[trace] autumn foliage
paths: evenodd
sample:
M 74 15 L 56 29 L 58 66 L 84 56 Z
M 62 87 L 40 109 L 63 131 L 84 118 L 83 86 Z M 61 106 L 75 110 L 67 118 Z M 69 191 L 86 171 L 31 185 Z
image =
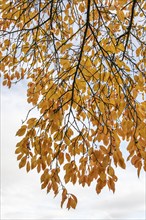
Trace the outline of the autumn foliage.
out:
M 96 192 L 100 193 L 105 185 L 114 192 L 117 179 L 115 172 L 115 167 L 126 168 L 125 158 L 122 151 L 128 151 L 129 155 L 127 159 L 137 169 L 138 177 L 142 168 L 146 172 L 146 102 L 144 98 L 145 87 L 146 47 L 145 40 L 146 28 L 144 24 L 146 9 L 146 2 L 142 0 L 67 0 L 18 0 L 4 0 L 1 5 L 0 30 L 1 46 L 0 57 L 1 62 L 0 66 L 4 85 L 10 87 L 24 79 L 28 81 L 27 96 L 27 101 L 32 106 L 16 135 L 22 138 L 15 148 L 20 168 L 25 167 L 28 173 L 31 169 L 36 169 L 41 175 L 41 189 L 47 188 L 47 192 L 53 191 L 55 195 L 62 194 L 61 208 L 65 202 L 68 209 L 76 207 L 77 201 L 76 196 L 67 191 L 67 183 L 86 185 L 90 186 L 92 182 L 96 182 Z M 31 118 L 29 113 L 36 109 L 40 113 L 38 117 Z M 122 140 L 127 140 L 125 145 L 121 147 Z

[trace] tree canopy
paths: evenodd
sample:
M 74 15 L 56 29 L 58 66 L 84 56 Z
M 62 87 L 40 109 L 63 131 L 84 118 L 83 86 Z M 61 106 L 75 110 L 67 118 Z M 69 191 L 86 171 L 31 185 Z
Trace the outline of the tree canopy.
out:
M 17 144 L 15 152 L 19 161 L 19 168 L 26 167 L 27 172 L 35 168 L 41 175 L 41 189 L 47 188 L 47 192 L 53 191 L 55 195 L 62 194 L 61 208 L 65 202 L 68 209 L 76 207 L 77 197 L 67 190 L 67 183 L 86 185 L 89 186 L 94 180 L 96 184 L 96 191 L 98 195 L 105 186 L 114 192 L 116 179 L 115 167 L 127 168 L 123 152 L 128 151 L 129 155 L 127 159 L 137 169 L 138 177 L 142 168 L 146 172 L 146 115 L 145 108 L 146 102 L 144 98 L 145 88 L 146 45 L 145 40 L 146 28 L 145 24 L 146 14 L 146 2 L 142 0 L 59 0 L 4 0 L 1 5 L 0 28 L 1 47 L 0 56 L 0 65 L 3 84 L 9 88 L 22 80 L 27 80 L 27 101 L 31 106 L 21 127 L 16 134 L 22 138 Z M 40 115 L 32 118 L 29 113 L 36 109 Z M 125 145 L 121 147 L 123 140 L 127 141 Z

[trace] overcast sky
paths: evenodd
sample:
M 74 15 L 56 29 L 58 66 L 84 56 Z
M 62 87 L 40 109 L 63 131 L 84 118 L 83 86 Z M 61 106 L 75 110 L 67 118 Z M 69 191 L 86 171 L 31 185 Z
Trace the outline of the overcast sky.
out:
M 21 83 L 9 90 L 5 88 L 1 88 L 1 162 L 1 219 L 56 219 L 118 219 L 125 220 L 130 219 L 135 220 L 140 219 L 138 220 L 146 219 L 145 213 L 146 209 L 146 203 L 145 198 L 146 194 L 145 189 L 145 175 L 143 170 L 139 179 L 138 179 L 136 170 L 130 165 L 128 165 L 126 171 L 119 168 L 117 171 L 119 180 L 116 185 L 116 192 L 114 194 L 106 188 L 102 191 L 100 195 L 96 195 L 94 183 L 91 187 L 82 188 L 81 186 L 69 186 L 70 191 L 78 196 L 78 204 L 76 209 L 68 211 L 65 207 L 61 210 L 60 205 L 60 197 L 53 198 L 53 194 L 46 194 L 46 191 L 40 189 L 40 182 L 39 175 L 34 171 L 27 174 L 24 169 L 19 170 L 17 160 L 16 162 L 15 147 L 18 140 L 15 136 L 17 130 L 20 126 L 22 121 L 25 117 L 29 107 L 26 102 L 26 92 L 24 87 Z

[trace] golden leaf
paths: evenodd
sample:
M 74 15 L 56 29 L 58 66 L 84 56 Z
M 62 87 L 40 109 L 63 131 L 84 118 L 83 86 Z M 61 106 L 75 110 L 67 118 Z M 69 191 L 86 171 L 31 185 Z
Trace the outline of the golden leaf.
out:
M 7 38 L 4 42 L 4 43 L 6 47 L 10 45 L 10 40 L 8 39 Z
M 115 173 L 113 168 L 110 166 L 108 168 L 108 174 L 113 177 Z
M 84 12 L 85 11 L 85 7 L 83 3 L 80 3 L 79 8 L 80 12 Z
M 21 147 L 19 147 L 15 150 L 15 154 L 18 154 L 22 152 L 22 151 Z
M 17 157 L 17 160 L 20 160 L 23 156 L 23 154 L 19 154 Z
M 24 167 L 26 163 L 27 157 L 26 156 L 22 158 L 19 164 L 19 168 L 20 168 Z
M 64 187 L 62 194 L 61 207 L 62 208 L 64 203 L 67 198 L 67 191 Z
M 104 82 L 107 82 L 110 76 L 110 73 L 109 72 L 105 72 L 104 77 Z
M 26 167 L 27 172 L 31 171 L 30 170 L 30 162 L 28 160 Z
M 106 179 L 106 174 L 103 172 L 101 172 L 100 175 L 100 179 L 103 181 L 107 180 Z
M 66 158 L 69 163 L 71 160 L 71 158 L 69 154 L 67 152 L 66 154 Z
M 72 47 L 74 45 L 71 43 L 67 44 L 64 44 L 61 48 L 61 53 L 63 53 L 68 49 Z
M 64 153 L 62 152 L 59 153 L 59 158 L 58 158 L 60 165 L 64 162 Z
M 75 209 L 77 204 L 75 200 L 76 199 L 71 198 L 70 205 L 73 209 Z
M 24 126 L 20 126 L 22 127 L 17 131 L 16 136 L 23 136 L 25 134 L 27 126 L 26 125 L 22 125 Z
M 114 194 L 115 190 L 115 184 L 112 178 L 109 178 L 107 182 L 109 189 L 111 189 L 113 192 Z
M 124 21 L 125 17 L 124 12 L 121 10 L 117 10 L 117 14 L 118 18 L 120 21 Z
M 71 197 L 70 196 L 68 200 L 67 207 L 68 209 L 72 208 L 75 209 L 77 204 L 77 200 L 75 196 L 73 194 Z
M 27 121 L 28 127 L 28 128 L 32 128 L 36 123 L 36 118 L 32 118 Z
M 125 50 L 124 43 L 123 45 L 122 43 L 118 45 L 117 48 L 118 50 L 123 51 Z

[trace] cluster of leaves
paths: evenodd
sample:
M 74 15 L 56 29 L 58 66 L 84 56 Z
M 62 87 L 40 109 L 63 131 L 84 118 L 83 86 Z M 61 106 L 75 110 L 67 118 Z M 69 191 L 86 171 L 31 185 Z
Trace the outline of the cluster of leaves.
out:
M 67 0 L 18 0 L 5 0 L 2 4 L 2 11 L 0 20 L 1 34 L 1 50 L 0 55 L 1 63 L 0 67 L 3 75 L 3 85 L 9 87 L 23 79 L 28 79 L 27 102 L 32 104 L 32 108 L 28 113 L 26 119 L 16 135 L 23 138 L 17 145 L 16 153 L 20 168 L 26 167 L 27 172 L 35 168 L 41 173 L 42 189 L 47 188 L 47 192 L 53 191 L 55 196 L 62 190 L 62 196 L 61 207 L 65 201 L 68 209 L 76 207 L 77 199 L 73 194 L 68 193 L 66 186 L 67 182 L 79 183 L 83 186 L 91 184 L 95 179 L 96 183 L 96 192 L 100 193 L 103 187 L 108 186 L 114 193 L 117 179 L 114 168 L 119 165 L 124 170 L 126 166 L 121 147 L 121 143 L 124 139 L 129 143 L 124 147 L 129 153 L 128 158 L 137 170 L 139 175 L 142 167 L 146 172 L 146 120 L 144 95 L 145 89 L 145 55 L 146 47 L 144 36 L 146 29 L 144 24 L 146 5 L 145 0 Z M 31 118 L 28 114 L 36 108 L 41 116 L 37 118 Z

